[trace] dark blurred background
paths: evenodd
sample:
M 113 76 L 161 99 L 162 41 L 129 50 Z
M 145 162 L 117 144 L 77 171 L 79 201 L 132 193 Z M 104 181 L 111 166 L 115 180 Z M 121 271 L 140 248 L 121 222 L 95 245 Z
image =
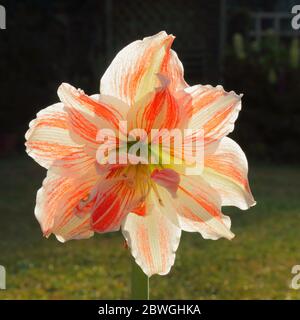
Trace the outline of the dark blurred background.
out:
M 228 90 L 244 93 L 242 110 L 231 135 L 245 150 L 250 166 L 250 183 L 257 205 L 246 213 L 231 207 L 222 210 L 232 218 L 232 228 L 237 237 L 232 241 L 204 241 L 199 234 L 184 233 L 177 254 L 175 265 L 168 276 L 150 278 L 151 298 L 189 299 L 299 299 L 299 292 L 290 288 L 292 266 L 300 263 L 300 197 L 299 143 L 300 139 L 299 73 L 300 67 L 299 31 L 291 28 L 291 7 L 300 1 L 286 0 L 238 0 L 74 0 L 70 1 L 30 0 L 0 0 L 0 4 L 6 8 L 6 29 L 0 31 L 0 262 L 7 269 L 7 290 L 0 290 L 0 298 L 7 299 L 112 299 L 129 298 L 130 254 L 123 246 L 123 236 L 119 233 L 96 235 L 93 239 L 60 243 L 53 237 L 43 239 L 38 223 L 34 217 L 35 194 L 47 172 L 25 154 L 24 135 L 30 121 L 39 110 L 58 101 L 56 91 L 61 82 L 68 82 L 90 94 L 99 92 L 99 79 L 117 52 L 128 43 L 164 30 L 177 36 L 174 47 L 184 65 L 186 79 L 189 84 L 221 84 Z
M 227 90 L 233 89 L 240 93 L 244 93 L 243 108 L 234 135 L 250 157 L 262 161 L 284 161 L 295 162 L 299 155 L 300 121 L 300 112 L 298 96 L 300 89 L 300 83 L 298 79 L 300 62 L 299 33 L 291 28 L 291 7 L 298 1 L 286 0 L 245 1 L 223 0 L 204 1 L 200 0 L 145 1 L 137 0 L 88 0 L 84 1 L 16 0 L 0 1 L 7 9 L 7 30 L 0 30 L 0 78 L 1 88 L 0 103 L 1 107 L 0 154 L 5 155 L 17 151 L 23 152 L 24 133 L 30 120 L 34 117 L 38 110 L 56 101 L 56 88 L 63 81 L 85 89 L 89 94 L 99 91 L 99 79 L 114 56 L 123 46 L 134 40 L 165 30 L 177 36 L 174 47 L 183 62 L 187 81 L 191 84 L 203 83 L 223 84 Z

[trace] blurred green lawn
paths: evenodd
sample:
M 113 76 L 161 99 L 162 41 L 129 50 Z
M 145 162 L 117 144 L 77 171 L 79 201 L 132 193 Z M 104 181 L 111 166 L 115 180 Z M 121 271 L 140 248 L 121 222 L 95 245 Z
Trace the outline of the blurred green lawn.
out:
M 153 276 L 150 281 L 151 298 L 158 299 L 300 299 L 300 292 L 289 288 L 292 266 L 300 263 L 300 171 L 298 167 L 262 166 L 252 166 L 250 172 L 251 186 L 258 205 L 245 213 L 230 206 L 223 211 L 231 216 L 236 237 L 233 241 L 223 240 L 214 241 L 202 239 L 201 235 L 184 233 L 179 247 L 175 264 L 168 276 Z M 97 235 L 90 240 L 72 241 L 62 245 L 53 236 L 48 240 L 42 237 L 39 226 L 34 217 L 33 212 L 36 191 L 39 187 L 46 172 L 30 159 L 23 157 L 12 157 L 0 160 L 1 193 L 0 204 L 1 215 L 0 226 L 0 264 L 7 268 L 7 290 L 0 292 L 0 299 L 121 299 L 130 297 L 130 254 L 123 246 L 123 239 L 120 233 Z

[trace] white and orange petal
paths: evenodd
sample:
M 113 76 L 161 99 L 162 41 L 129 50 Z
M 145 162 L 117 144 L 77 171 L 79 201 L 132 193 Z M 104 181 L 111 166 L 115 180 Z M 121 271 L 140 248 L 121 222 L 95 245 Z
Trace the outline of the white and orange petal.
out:
M 177 193 L 178 197 L 175 199 L 181 227 L 183 231 L 194 232 L 198 232 L 206 239 L 217 239 L 221 237 L 232 239 L 234 236 L 230 229 L 230 219 L 222 214 L 221 209 L 221 200 L 217 192 L 200 176 L 190 176 L 180 175 L 181 181 Z
M 197 85 L 185 89 L 185 91 L 191 98 L 190 102 L 186 105 L 184 107 L 189 114 L 188 128 L 194 130 L 203 129 L 204 135 L 204 142 L 207 143 L 218 140 L 226 136 L 233 131 L 235 122 L 241 109 L 241 99 L 242 95 L 238 95 L 232 91 L 231 92 L 227 92 L 220 86 L 213 87 L 209 85 L 201 86 L 203 85 Z
M 77 170 L 86 168 L 94 163 L 94 159 L 88 156 L 84 150 L 83 146 L 75 142 L 70 135 L 68 124 L 68 114 L 64 111 L 62 103 L 57 103 L 42 110 L 38 113 L 36 118 L 30 122 L 29 129 L 26 133 L 25 137 L 26 141 L 25 144 L 28 155 L 30 156 L 42 166 L 48 169 L 51 167 L 59 169 L 63 169 L 67 168 Z
M 248 179 L 248 165 L 246 157 L 244 153 L 238 144 L 228 137 L 225 137 L 219 141 L 213 143 L 206 146 L 204 150 L 205 157 L 204 162 L 203 178 L 217 191 L 221 198 L 221 206 L 236 206 L 243 210 L 245 210 L 256 204 L 250 189 Z
M 184 89 L 189 86 L 188 85 L 184 79 L 184 69 L 182 64 L 178 57 L 177 53 L 173 50 L 172 49 L 166 52 L 170 55 L 165 58 L 165 63 L 162 67 L 162 69 L 161 73 L 167 77 L 170 81 L 169 87 L 171 92 L 176 96 L 178 92 L 182 91 Z
M 153 129 L 166 129 L 170 130 L 176 128 L 180 122 L 181 118 L 181 108 L 174 96 L 172 94 L 169 87 L 169 79 L 161 75 L 155 75 L 160 82 L 159 87 L 152 91 L 147 93 L 139 100 L 135 104 L 129 111 L 127 117 L 129 129 L 130 130 L 134 128 L 143 128 L 148 134 Z
M 172 81 L 171 86 L 172 90 L 184 87 L 185 83 L 183 79 L 183 68 L 176 54 L 170 50 L 174 37 L 163 31 L 153 36 L 147 37 L 142 40 L 135 41 L 124 48 L 118 53 L 106 71 L 101 80 L 99 93 L 112 96 L 122 100 L 129 105 L 132 106 L 146 94 L 153 91 L 160 84 L 156 74 L 162 73 L 169 77 Z
M 88 197 L 97 181 L 98 177 L 92 169 L 86 174 L 78 178 L 60 175 L 48 170 L 47 176 L 43 182 L 43 186 L 38 191 L 36 200 L 35 215 L 41 226 L 44 235 L 48 237 L 52 232 L 62 242 L 72 239 L 88 238 L 93 235 L 93 231 L 90 226 L 90 220 L 91 212 L 87 212 L 83 215 L 78 215 L 76 209 L 78 205 Z
M 83 93 L 82 90 L 77 89 L 67 83 L 63 83 L 58 90 L 58 94 L 64 105 L 64 109 L 68 115 L 68 123 L 71 136 L 77 143 L 85 145 L 85 148 L 89 154 L 94 155 L 99 145 L 97 141 L 97 134 L 100 129 L 108 129 L 116 131 L 119 127 L 119 122 L 125 119 L 128 111 L 128 106 L 121 101 L 113 97 L 98 95 L 89 96 Z
M 122 224 L 122 232 L 131 250 L 132 255 L 137 263 L 142 269 L 144 273 L 150 277 L 154 274 L 164 275 L 168 273 L 173 265 L 175 260 L 175 254 L 179 244 L 181 235 L 181 229 L 170 221 L 164 211 L 164 207 L 160 205 L 153 205 L 149 200 L 146 206 L 146 214 L 142 216 L 135 213 L 129 213 Z
M 114 170 L 113 168 L 106 177 L 101 181 L 97 187 L 97 195 L 92 209 L 91 224 L 93 230 L 100 233 L 116 231 L 120 229 L 121 224 L 123 220 L 128 213 L 141 205 L 145 199 L 149 189 L 149 184 L 143 170 L 139 170 L 136 166 L 132 166 L 129 170 L 122 166 L 116 166 Z
M 129 212 L 129 208 L 133 208 L 137 206 L 135 204 L 131 206 L 135 194 L 135 190 L 131 187 L 127 186 L 125 180 L 107 180 L 99 185 L 99 190 L 97 194 L 93 208 L 93 212 L 91 218 L 91 226 L 93 230 L 100 233 L 111 232 L 119 230 L 122 221 L 125 215 Z

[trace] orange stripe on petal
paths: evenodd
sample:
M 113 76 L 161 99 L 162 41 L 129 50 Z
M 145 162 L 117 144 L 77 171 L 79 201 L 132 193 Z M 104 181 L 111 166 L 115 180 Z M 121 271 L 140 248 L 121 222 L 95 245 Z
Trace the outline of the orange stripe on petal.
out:
M 222 205 L 234 205 L 242 209 L 247 209 L 251 206 L 255 205 L 255 201 L 251 193 L 248 180 L 248 166 L 246 157 L 238 144 L 228 137 L 224 137 L 220 141 L 214 142 L 206 146 L 204 150 L 204 166 L 203 177 L 218 193 L 221 197 Z
M 145 225 L 141 223 L 142 224 L 137 225 L 137 235 L 138 241 L 137 245 L 139 249 L 139 254 L 141 255 L 141 259 L 144 260 L 151 273 L 155 270 L 153 259 L 151 251 L 151 247 L 149 237 L 148 230 Z
M 165 213 L 160 210 L 161 207 L 150 200 L 147 204 L 147 211 L 145 216 L 140 216 L 134 213 L 128 214 L 122 225 L 122 231 L 125 238 L 137 263 L 148 276 L 155 274 L 163 275 L 168 273 L 175 260 L 175 253 L 179 244 L 181 234 L 181 230 L 170 221 Z M 152 196 L 149 198 L 153 199 Z
M 63 108 L 63 103 L 57 103 L 41 111 L 37 114 L 37 118 L 32 121 L 28 130 L 25 136 L 26 140 L 26 150 L 31 157 L 41 165 L 47 168 L 54 167 L 58 170 L 58 168 L 67 168 L 76 167 L 78 169 L 86 170 L 89 166 L 93 164 L 94 160 L 87 155 L 82 145 L 80 145 L 72 139 L 69 124 L 68 115 Z
M 178 196 L 177 207 L 181 227 L 186 231 L 197 231 L 201 233 L 204 238 L 209 238 L 213 239 L 221 237 L 225 237 L 232 240 L 233 236 L 220 209 L 221 200 L 217 192 L 200 176 L 185 176 L 181 175 L 181 182 L 177 192 Z
M 90 171 L 79 178 L 81 179 L 71 177 L 61 176 L 49 171 L 47 176 L 43 183 L 43 187 L 38 191 L 35 212 L 37 218 L 41 225 L 44 235 L 48 236 L 53 232 L 61 242 L 71 239 L 75 239 L 85 237 L 89 237 L 92 235 L 92 231 L 90 227 L 90 216 L 91 212 L 83 217 L 79 217 L 75 214 L 75 210 L 81 200 L 87 197 L 96 183 L 98 178 L 94 171 Z
M 198 85 L 196 86 L 185 89 L 186 94 L 190 95 L 191 99 L 185 107 L 183 108 L 191 111 L 189 115 L 188 128 L 193 130 L 202 129 L 204 130 L 204 142 L 207 144 L 220 139 L 233 131 L 235 121 L 241 108 L 241 95 L 238 95 L 233 92 L 227 92 L 220 86 L 215 87 Z
M 201 196 L 197 196 L 191 192 L 190 192 L 179 185 L 178 188 L 179 189 L 183 191 L 183 192 L 194 200 L 204 209 L 212 216 L 218 219 L 220 218 L 220 212 L 213 204 L 206 200 L 206 202 Z
M 183 69 L 179 60 L 174 52 L 170 50 L 171 45 L 174 39 L 173 35 L 168 35 L 163 31 L 151 37 L 148 37 L 130 44 L 120 51 L 114 59 L 109 67 L 106 71 L 101 80 L 100 92 L 103 94 L 114 96 L 132 106 L 150 92 L 154 90 L 159 83 L 155 74 L 161 73 L 171 79 L 171 90 L 175 91 L 177 87 L 181 87 L 186 85 L 183 79 Z

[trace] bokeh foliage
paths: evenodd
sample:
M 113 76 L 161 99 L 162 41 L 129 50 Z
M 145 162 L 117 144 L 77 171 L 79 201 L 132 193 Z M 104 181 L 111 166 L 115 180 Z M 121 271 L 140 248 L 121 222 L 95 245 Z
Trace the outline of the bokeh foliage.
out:
M 225 80 L 226 86 L 244 94 L 242 111 L 238 120 L 233 136 L 237 139 L 252 158 L 278 162 L 296 162 L 299 157 L 299 148 L 297 147 L 300 135 L 300 113 L 299 96 L 300 88 L 299 75 L 300 67 L 299 52 L 300 48 L 298 38 L 290 39 L 286 42 L 281 41 L 271 30 L 268 35 L 264 36 L 260 41 L 246 39 L 240 34 L 234 34 L 231 45 L 228 50 L 225 62 Z

